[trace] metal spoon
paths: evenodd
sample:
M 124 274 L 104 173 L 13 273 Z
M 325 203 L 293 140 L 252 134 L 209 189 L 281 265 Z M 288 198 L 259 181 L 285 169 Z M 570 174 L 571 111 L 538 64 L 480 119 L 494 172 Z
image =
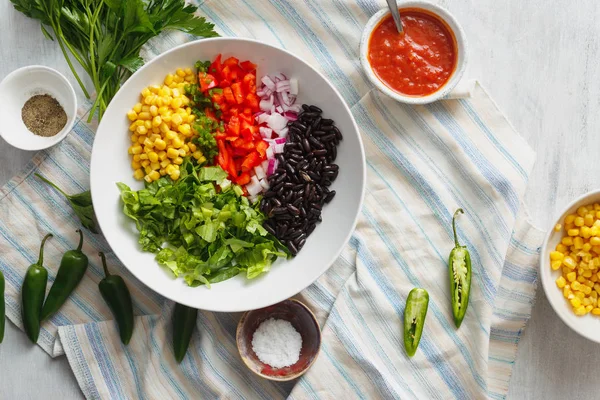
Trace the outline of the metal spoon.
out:
M 403 34 L 403 28 L 397 3 L 397 0 L 387 0 L 387 3 L 394 20 L 394 21 L 399 33 Z

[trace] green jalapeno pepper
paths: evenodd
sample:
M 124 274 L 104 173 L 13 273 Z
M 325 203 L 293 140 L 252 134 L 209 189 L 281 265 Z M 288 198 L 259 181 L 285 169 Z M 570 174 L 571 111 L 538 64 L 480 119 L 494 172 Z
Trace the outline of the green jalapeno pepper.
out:
M 4 296 L 5 292 L 5 279 L 3 274 L 0 270 L 0 343 L 2 343 L 4 337 L 5 325 L 5 300 Z
M 88 257 L 81 251 L 83 243 L 83 236 L 82 231 L 78 229 L 77 231 L 80 235 L 79 244 L 77 249 L 68 251 L 63 255 L 59 269 L 44 304 L 40 319 L 42 321 L 59 310 L 77 286 L 85 274 L 88 266 Z
M 187 351 L 193 333 L 196 326 L 196 323 L 198 310 L 176 303 L 174 309 L 172 318 L 173 330 L 173 346 L 176 362 L 181 363 Z
M 99 255 L 101 257 L 106 277 L 99 282 L 99 289 L 102 296 L 112 312 L 119 328 L 121 340 L 123 344 L 127 345 L 131 339 L 134 327 L 134 320 L 133 307 L 130 293 L 124 281 L 120 276 L 110 274 L 107 267 L 104 253 L 100 252 Z
M 40 329 L 40 317 L 45 295 L 48 273 L 43 264 L 43 253 L 44 245 L 47 239 L 53 236 L 52 234 L 47 234 L 42 241 L 39 252 L 39 257 L 37 262 L 29 267 L 26 273 L 22 289 L 22 318 L 25 331 L 30 340 L 35 344 L 38 340 Z
M 449 257 L 449 272 L 452 303 L 452 308 L 455 325 L 459 328 L 465 316 L 467 310 L 469 299 L 471 283 L 471 262 L 470 255 L 466 247 L 460 245 L 457 238 L 455 221 L 458 214 L 465 212 L 459 208 L 454 214 L 452 224 L 455 242 L 455 246 L 452 250 Z
M 413 288 L 409 294 L 406 303 L 404 315 L 404 343 L 407 354 L 411 357 L 414 356 L 419 345 L 423 329 L 428 308 L 429 298 L 428 292 L 424 289 L 420 288 Z

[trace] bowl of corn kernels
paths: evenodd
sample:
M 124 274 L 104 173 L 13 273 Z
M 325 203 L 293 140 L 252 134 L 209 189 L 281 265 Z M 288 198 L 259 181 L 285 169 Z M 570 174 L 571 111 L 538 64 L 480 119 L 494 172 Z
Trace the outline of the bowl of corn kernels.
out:
M 600 190 L 585 194 L 571 203 L 555 222 L 542 247 L 540 266 L 540 274 L 545 293 L 554 310 L 565 323 L 579 334 L 590 340 L 600 343 Z

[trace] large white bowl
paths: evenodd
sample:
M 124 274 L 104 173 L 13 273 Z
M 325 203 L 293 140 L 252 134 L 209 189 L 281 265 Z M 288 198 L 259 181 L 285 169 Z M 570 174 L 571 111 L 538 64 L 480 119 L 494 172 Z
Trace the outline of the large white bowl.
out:
M 553 228 L 557 224 L 563 224 L 564 219 L 567 215 L 575 213 L 579 207 L 596 203 L 600 203 L 600 189 L 581 196 L 568 205 L 562 213 L 555 220 L 546 238 L 542 247 L 540 259 L 540 274 L 542 283 L 546 296 L 554 310 L 562 320 L 566 324 L 577 333 L 586 338 L 595 342 L 600 343 L 600 318 L 589 314 L 582 316 L 575 315 L 570 304 L 564 297 L 561 289 L 558 288 L 555 282 L 561 274 L 560 270 L 555 271 L 551 270 L 549 253 L 554 250 L 565 234 L 564 229 L 557 233 Z
M 325 77 L 299 58 L 284 50 L 252 40 L 232 38 L 214 38 L 188 43 L 170 50 L 153 60 L 138 71 L 126 82 L 111 102 L 99 126 L 94 143 L 91 161 L 91 189 L 95 211 L 102 231 L 118 258 L 137 278 L 153 290 L 174 301 L 195 308 L 216 311 L 244 311 L 269 306 L 292 296 L 308 286 L 324 273 L 338 256 L 353 231 L 363 200 L 365 180 L 365 156 L 357 126 L 348 107 L 338 92 Z M 138 233 L 133 222 L 124 215 L 116 183 L 123 182 L 135 189 L 143 188 L 142 183 L 133 179 L 129 156 L 127 150 L 130 143 L 126 112 L 138 101 L 141 90 L 149 85 L 161 84 L 165 76 L 180 67 L 192 67 L 197 60 L 211 60 L 221 52 L 225 58 L 231 56 L 258 63 L 258 76 L 279 71 L 299 80 L 300 92 L 298 101 L 317 105 L 323 109 L 325 117 L 334 119 L 345 139 L 340 143 L 336 162 L 340 167 L 340 174 L 332 186 L 337 193 L 333 201 L 323 209 L 323 221 L 308 239 L 302 251 L 293 260 L 278 260 L 269 273 L 252 281 L 241 275 L 227 281 L 213 285 L 211 289 L 204 287 L 190 288 L 180 279 L 174 279 L 154 261 L 154 254 L 142 252 L 138 244 Z

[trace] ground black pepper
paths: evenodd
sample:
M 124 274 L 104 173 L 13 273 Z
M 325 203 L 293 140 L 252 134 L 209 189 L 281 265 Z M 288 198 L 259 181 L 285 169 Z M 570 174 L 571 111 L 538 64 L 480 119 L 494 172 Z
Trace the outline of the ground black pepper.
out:
M 57 100 L 47 94 L 41 95 L 34 95 L 25 103 L 22 109 L 22 119 L 29 131 L 39 136 L 50 137 L 55 135 L 60 132 L 67 122 L 67 116 L 63 108 Z

